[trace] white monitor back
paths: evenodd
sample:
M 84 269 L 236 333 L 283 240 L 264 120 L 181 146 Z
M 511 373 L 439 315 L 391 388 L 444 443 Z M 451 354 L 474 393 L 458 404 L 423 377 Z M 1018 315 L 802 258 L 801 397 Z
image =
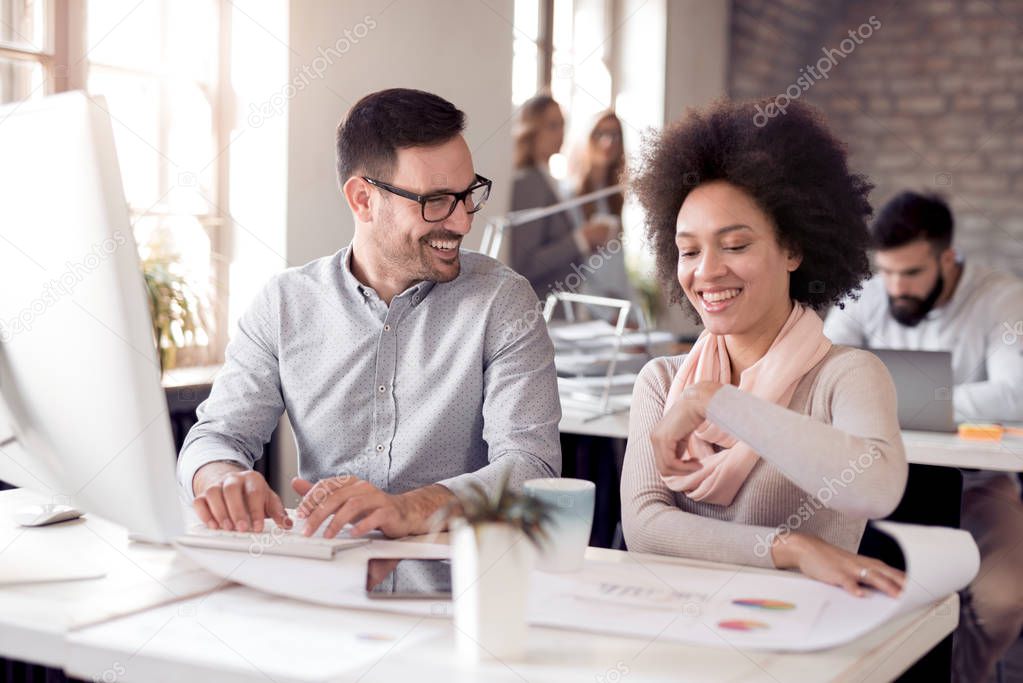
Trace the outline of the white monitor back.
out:
M 16 441 L 0 447 L 0 480 L 27 487 L 119 523 L 151 539 L 166 540 L 181 533 L 183 523 L 174 472 L 175 454 L 140 265 L 118 167 L 111 126 L 103 100 L 72 92 L 0 109 L 0 441 L 12 433 Z

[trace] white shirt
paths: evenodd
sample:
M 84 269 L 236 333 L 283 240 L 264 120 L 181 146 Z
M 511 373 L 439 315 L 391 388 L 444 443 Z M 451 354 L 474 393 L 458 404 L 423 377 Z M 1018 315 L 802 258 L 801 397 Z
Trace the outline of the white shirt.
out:
M 492 493 L 507 475 L 513 488 L 530 478 L 558 477 L 561 465 L 558 425 L 561 415 L 552 345 L 533 290 L 525 279 L 490 257 L 462 250 L 460 274 L 448 283 L 418 282 L 386 304 L 373 289 L 359 282 L 351 270 L 351 245 L 335 254 L 274 276 L 242 317 L 208 399 L 198 407 L 198 420 L 187 436 L 178 463 L 179 482 L 190 501 L 194 472 L 209 461 L 230 460 L 251 469 L 285 409 L 289 414 L 297 446 L 299 474 L 310 482 L 349 473 L 393 494 L 439 483 L 458 495 L 479 484 Z
M 953 399 L 956 421 L 1023 422 L 1023 281 L 1010 274 L 971 263 L 964 263 L 960 278 L 951 299 L 943 305 L 935 308 L 915 327 L 902 325 L 891 316 L 882 279 L 876 276 L 865 284 L 860 298 L 856 301 L 846 300 L 844 310 L 835 307 L 827 317 L 824 333 L 835 343 L 862 347 L 951 352 L 954 383 Z

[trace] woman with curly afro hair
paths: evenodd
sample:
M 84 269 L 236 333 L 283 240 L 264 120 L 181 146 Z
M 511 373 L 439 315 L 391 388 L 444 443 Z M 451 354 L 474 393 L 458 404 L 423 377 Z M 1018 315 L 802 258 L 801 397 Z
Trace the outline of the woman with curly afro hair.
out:
M 825 337 L 819 311 L 856 291 L 869 272 L 867 253 L 870 183 L 848 169 L 845 150 L 813 108 L 798 102 L 774 118 L 756 115 L 766 103 L 720 101 L 689 115 L 647 143 L 632 187 L 646 214 L 647 232 L 661 278 L 674 300 L 699 317 L 705 329 L 688 355 L 654 359 L 641 371 L 634 392 L 622 485 L 623 529 L 630 550 L 768 567 L 790 568 L 862 596 L 867 586 L 895 596 L 903 587 L 903 572 L 856 553 L 867 519 L 887 516 L 897 506 L 905 486 L 907 466 L 897 418 L 895 389 L 883 364 L 870 352 L 834 345 Z

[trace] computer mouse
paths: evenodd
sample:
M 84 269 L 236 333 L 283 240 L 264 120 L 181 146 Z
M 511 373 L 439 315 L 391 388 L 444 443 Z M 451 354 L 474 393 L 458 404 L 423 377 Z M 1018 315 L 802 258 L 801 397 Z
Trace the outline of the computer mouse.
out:
M 30 527 L 42 526 L 76 519 L 82 516 L 83 512 L 68 505 L 54 504 L 28 505 L 15 511 L 13 516 L 16 523 L 21 526 Z

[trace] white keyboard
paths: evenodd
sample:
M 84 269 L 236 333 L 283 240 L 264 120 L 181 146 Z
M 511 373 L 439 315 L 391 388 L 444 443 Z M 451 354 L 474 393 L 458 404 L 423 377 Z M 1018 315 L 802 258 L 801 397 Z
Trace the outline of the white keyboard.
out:
M 336 552 L 368 543 L 368 538 L 348 538 L 345 531 L 335 539 L 328 539 L 318 535 L 307 537 L 301 534 L 299 525 L 290 530 L 280 528 L 270 520 L 266 520 L 263 533 L 216 530 L 212 530 L 200 524 L 190 529 L 186 535 L 177 538 L 176 542 L 185 546 L 226 550 L 244 552 L 256 557 L 266 554 L 326 560 L 331 560 Z

